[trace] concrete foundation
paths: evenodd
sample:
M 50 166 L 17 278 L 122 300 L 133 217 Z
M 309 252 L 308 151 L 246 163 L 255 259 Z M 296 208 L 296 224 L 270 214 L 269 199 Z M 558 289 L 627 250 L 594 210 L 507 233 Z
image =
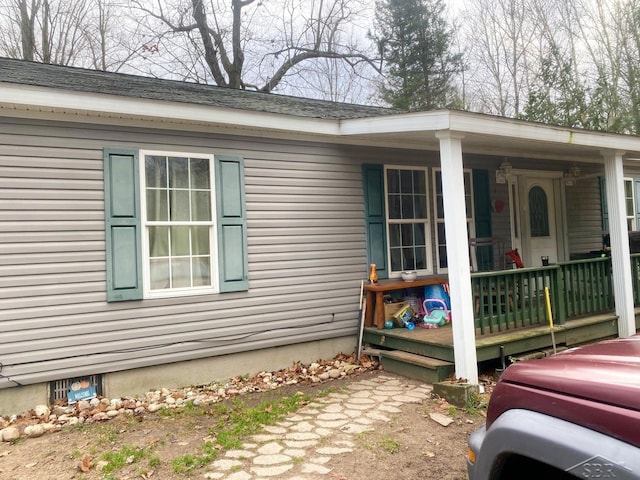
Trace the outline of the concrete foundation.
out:
M 443 398 L 453 405 L 460 407 L 464 407 L 472 397 L 472 395 L 478 393 L 478 385 L 465 383 L 459 383 L 447 381 L 434 383 L 433 388 L 433 393 Z
M 105 397 L 113 398 L 140 395 L 147 391 L 163 388 L 177 388 L 214 382 L 223 382 L 234 376 L 257 373 L 263 371 L 276 371 L 290 366 L 296 362 L 307 364 L 319 360 L 332 358 L 340 353 L 353 353 L 356 343 L 356 337 L 350 336 L 339 338 L 227 355 L 103 374 L 103 392 Z M 39 404 L 49 404 L 49 383 L 41 383 L 32 385 L 4 389 L 0 390 L 0 416 L 18 414 Z

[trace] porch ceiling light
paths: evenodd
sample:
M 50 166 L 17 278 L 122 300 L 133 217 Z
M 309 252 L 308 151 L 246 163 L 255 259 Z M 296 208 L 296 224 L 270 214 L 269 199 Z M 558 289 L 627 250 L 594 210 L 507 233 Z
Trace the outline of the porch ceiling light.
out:
M 498 170 L 497 172 L 501 177 L 505 178 L 505 179 L 509 177 L 512 172 L 512 166 L 509 161 L 506 158 L 500 165 Z
M 575 185 L 576 179 L 580 176 L 581 172 L 580 168 L 574 165 L 566 172 L 564 174 L 564 182 L 566 186 L 571 186 Z
M 574 165 L 569 170 L 568 175 L 574 178 L 576 178 L 580 176 L 581 172 L 580 168 Z

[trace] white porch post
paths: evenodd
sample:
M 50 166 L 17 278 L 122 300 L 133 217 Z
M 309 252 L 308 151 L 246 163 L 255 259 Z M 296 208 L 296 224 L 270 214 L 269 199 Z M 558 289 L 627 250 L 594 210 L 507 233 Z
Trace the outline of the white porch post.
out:
M 611 254 L 614 293 L 616 314 L 618 315 L 618 332 L 620 337 L 624 338 L 635 334 L 635 321 L 630 254 L 626 213 L 623 165 L 623 152 L 615 151 L 603 151 L 605 174 Z
M 447 252 L 448 272 L 450 289 L 455 368 L 456 377 L 465 379 L 472 384 L 478 384 L 478 372 L 475 339 L 475 331 L 468 242 L 461 140 L 463 136 L 447 131 L 443 131 L 435 133 L 440 142 L 440 156 Z

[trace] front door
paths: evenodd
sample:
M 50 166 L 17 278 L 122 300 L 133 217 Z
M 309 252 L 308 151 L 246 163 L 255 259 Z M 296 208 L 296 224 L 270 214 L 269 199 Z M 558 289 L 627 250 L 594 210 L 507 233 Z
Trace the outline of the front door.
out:
M 535 177 L 524 177 L 521 201 L 522 215 L 521 220 L 523 239 L 523 251 L 521 255 L 526 266 L 542 266 L 542 257 L 547 257 L 550 263 L 558 262 L 558 247 L 556 229 L 554 183 L 553 178 Z

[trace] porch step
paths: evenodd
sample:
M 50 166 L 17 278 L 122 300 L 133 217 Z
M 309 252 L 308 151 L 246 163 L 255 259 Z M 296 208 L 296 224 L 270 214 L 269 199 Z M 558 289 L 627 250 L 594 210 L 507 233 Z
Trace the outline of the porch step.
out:
M 384 370 L 418 380 L 431 384 L 441 381 L 449 377 L 454 371 L 454 364 L 449 362 L 419 355 L 396 350 L 381 351 L 382 363 Z

